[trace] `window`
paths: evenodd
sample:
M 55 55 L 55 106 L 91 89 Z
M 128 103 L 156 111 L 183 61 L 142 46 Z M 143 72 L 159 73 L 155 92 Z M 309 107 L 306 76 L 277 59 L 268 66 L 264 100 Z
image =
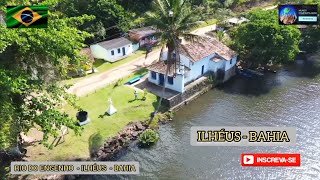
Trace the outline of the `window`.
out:
M 173 77 L 168 77 L 168 83 L 172 85 L 173 83 Z
M 114 50 L 112 50 L 111 53 L 112 57 L 114 54 Z
M 156 80 L 157 73 L 152 71 L 151 70 L 151 75 L 152 79 Z
M 232 58 L 230 61 L 230 64 L 232 64 Z
M 172 58 L 175 59 L 176 59 L 176 53 L 172 53 Z
M 118 55 L 121 51 L 120 48 L 118 48 Z

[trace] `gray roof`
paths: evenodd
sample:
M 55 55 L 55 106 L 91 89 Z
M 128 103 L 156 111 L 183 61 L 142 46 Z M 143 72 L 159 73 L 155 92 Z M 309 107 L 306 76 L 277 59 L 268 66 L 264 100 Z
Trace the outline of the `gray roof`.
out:
M 127 45 L 132 44 L 132 42 L 127 39 L 123 37 L 119 38 L 118 38 L 107 41 L 105 41 L 98 43 L 97 44 L 106 49 L 110 49 L 117 48 Z

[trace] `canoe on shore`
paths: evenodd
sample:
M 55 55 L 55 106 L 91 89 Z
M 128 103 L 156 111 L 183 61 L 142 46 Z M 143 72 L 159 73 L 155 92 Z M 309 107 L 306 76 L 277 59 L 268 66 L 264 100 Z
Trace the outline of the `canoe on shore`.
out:
M 244 69 L 243 71 L 249 74 L 259 76 L 263 76 L 264 74 L 257 71 L 256 71 L 249 69 Z

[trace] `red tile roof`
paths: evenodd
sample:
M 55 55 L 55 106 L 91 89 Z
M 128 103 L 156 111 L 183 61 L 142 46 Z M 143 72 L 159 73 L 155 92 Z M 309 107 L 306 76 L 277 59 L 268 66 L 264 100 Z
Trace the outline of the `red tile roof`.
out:
M 144 27 L 136 29 L 129 30 L 129 36 L 132 41 L 138 41 L 143 38 L 154 34 L 156 33 L 156 31 L 153 27 L 149 26 L 150 27 Z
M 166 61 L 161 60 L 152 64 L 147 67 L 148 70 L 163 74 L 165 74 L 166 73 L 167 65 L 165 62 Z M 174 65 L 172 65 L 169 71 L 168 76 L 173 76 L 174 74 Z M 184 66 L 184 68 L 187 72 L 188 71 L 191 69 L 186 66 Z
M 189 57 L 194 61 L 198 61 L 212 54 L 217 54 L 226 60 L 229 60 L 233 58 L 237 53 L 216 39 L 214 38 L 206 38 L 200 43 L 187 44 L 183 45 L 182 44 L 183 48 L 181 48 L 181 53 Z

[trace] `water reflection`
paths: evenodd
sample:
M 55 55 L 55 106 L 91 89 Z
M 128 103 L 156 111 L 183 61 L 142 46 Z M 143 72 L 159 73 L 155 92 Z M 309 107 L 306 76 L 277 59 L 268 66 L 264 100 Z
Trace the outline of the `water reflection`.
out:
M 215 89 L 200 97 L 178 112 L 171 123 L 161 126 L 160 130 L 161 138 L 160 142 L 150 149 L 140 149 L 136 147 L 130 150 L 128 154 L 120 159 L 120 161 L 140 161 L 140 176 L 89 176 L 95 179 L 320 179 L 320 81 L 319 70 L 316 62 L 308 63 L 298 61 L 295 65 L 286 68 L 276 74 L 270 74 L 261 79 L 251 80 L 236 78 L 219 88 Z M 190 128 L 197 125 L 220 126 L 288 126 L 297 128 L 297 141 L 296 146 L 284 147 L 190 147 Z M 240 167 L 240 153 L 301 153 L 302 167 Z

